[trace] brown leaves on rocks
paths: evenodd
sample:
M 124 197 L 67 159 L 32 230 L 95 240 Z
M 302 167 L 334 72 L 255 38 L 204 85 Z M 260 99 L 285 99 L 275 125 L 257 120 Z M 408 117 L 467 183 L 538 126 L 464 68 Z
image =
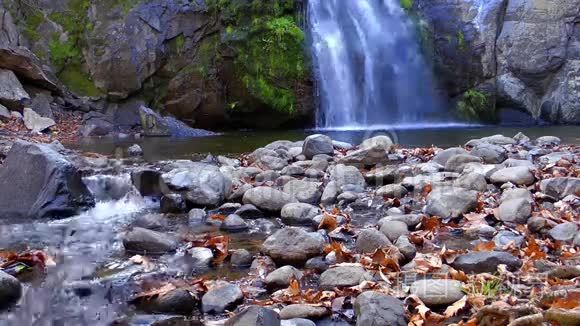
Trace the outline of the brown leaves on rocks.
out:
M 8 251 L 0 251 L 0 270 L 12 275 L 17 276 L 25 272 L 30 271 L 35 268 L 42 271 L 48 266 L 54 266 L 55 264 L 54 260 L 49 255 L 42 251 L 38 250 L 32 250 L 19 253 Z

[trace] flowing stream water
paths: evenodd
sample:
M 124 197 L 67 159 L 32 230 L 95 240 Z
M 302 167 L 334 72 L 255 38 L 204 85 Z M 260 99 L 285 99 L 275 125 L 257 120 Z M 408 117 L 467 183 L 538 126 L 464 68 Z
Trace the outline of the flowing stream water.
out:
M 410 125 L 439 123 L 449 121 L 445 111 L 434 93 L 432 78 L 429 67 L 424 62 L 413 25 L 400 5 L 399 0 L 361 0 L 353 1 L 331 0 L 309 0 L 307 11 L 313 60 L 319 93 L 320 106 L 317 115 L 317 128 L 326 129 L 360 129 L 375 125 Z

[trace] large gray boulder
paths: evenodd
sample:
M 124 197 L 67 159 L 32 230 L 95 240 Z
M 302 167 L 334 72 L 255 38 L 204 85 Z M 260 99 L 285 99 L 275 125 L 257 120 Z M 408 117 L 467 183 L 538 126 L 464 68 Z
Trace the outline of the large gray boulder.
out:
M 284 185 L 283 191 L 296 198 L 299 202 L 317 205 L 320 201 L 322 194 L 319 183 L 301 180 L 292 180 Z
M 403 326 L 407 326 L 407 321 L 405 309 L 403 303 L 396 298 L 380 292 L 368 291 L 359 295 L 356 299 L 354 305 L 354 310 L 357 317 L 357 326 L 365 326 L 369 325 L 376 326 L 380 325 Z
M 438 216 L 444 218 L 453 217 L 457 217 L 474 209 L 477 205 L 477 192 L 462 188 L 452 187 L 438 187 L 431 192 L 427 198 L 427 204 L 425 208 L 425 213 L 435 216 Z
M 569 195 L 580 196 L 580 178 L 566 177 L 561 177 L 557 178 L 554 178 L 542 180 L 540 183 L 540 188 L 541 192 L 558 199 L 561 199 Z
M 22 85 L 16 76 L 12 71 L 8 70 L 0 69 L 0 103 L 4 104 L 10 108 L 17 109 L 21 108 L 25 101 L 30 100 L 30 96 L 24 89 Z
M 34 53 L 25 47 L 11 46 L 4 44 L 0 45 L 0 68 L 11 70 L 18 76 L 29 82 L 55 92 L 58 94 L 62 92 L 60 83 L 51 71 L 47 70 L 45 65 L 38 59 Z
M 169 189 L 183 194 L 188 201 L 197 206 L 209 206 L 213 207 L 221 205 L 229 194 L 231 190 L 231 183 L 230 179 L 224 176 L 217 166 L 201 163 L 192 163 L 189 167 L 175 169 L 162 175 L 162 179 L 164 183 Z
M 243 198 L 243 204 L 251 204 L 261 210 L 272 212 L 279 212 L 286 204 L 299 202 L 293 196 L 287 193 L 273 188 L 267 187 L 257 187 L 249 190 L 244 193 Z
M 361 190 L 367 185 L 364 178 L 360 171 L 354 166 L 348 166 L 343 164 L 339 164 L 334 167 L 331 173 L 331 180 L 335 182 L 338 187 L 343 190 L 347 187 L 351 186 Z
M 302 229 L 293 227 L 287 227 L 276 232 L 268 237 L 262 245 L 262 252 L 272 258 L 277 263 L 295 265 L 302 265 L 308 259 L 322 254 L 325 241 L 321 234 L 314 232 L 307 232 Z
M 308 158 L 306 159 L 312 159 L 316 155 L 320 154 L 333 155 L 334 149 L 331 138 L 325 135 L 317 134 L 306 137 L 308 138 L 304 140 L 302 153 Z
M 513 167 L 505 168 L 499 170 L 491 174 L 490 181 L 495 184 L 502 184 L 508 182 L 517 185 L 529 185 L 534 183 L 535 179 L 534 175 L 529 167 L 522 166 Z
M 4 218 L 55 218 L 72 216 L 87 208 L 94 206 L 94 198 L 82 181 L 80 173 L 71 162 L 51 145 L 35 144 L 17 140 L 13 145 L 4 163 L 0 168 L 0 216 Z
M 493 144 L 487 143 L 480 143 L 474 147 L 470 154 L 481 158 L 485 164 L 498 164 L 504 162 L 508 157 L 508 153 L 506 149 L 501 146 Z

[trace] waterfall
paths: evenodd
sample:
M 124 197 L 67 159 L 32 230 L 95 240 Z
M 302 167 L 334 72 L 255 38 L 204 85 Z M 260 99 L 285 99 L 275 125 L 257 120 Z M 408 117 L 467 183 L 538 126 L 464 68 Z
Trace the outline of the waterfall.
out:
M 398 0 L 308 0 L 308 26 L 312 52 L 312 57 L 320 100 L 316 119 L 318 128 L 345 128 L 360 129 L 380 125 L 424 124 L 445 121 L 445 114 L 435 95 L 430 71 L 423 60 L 413 24 L 408 19 Z

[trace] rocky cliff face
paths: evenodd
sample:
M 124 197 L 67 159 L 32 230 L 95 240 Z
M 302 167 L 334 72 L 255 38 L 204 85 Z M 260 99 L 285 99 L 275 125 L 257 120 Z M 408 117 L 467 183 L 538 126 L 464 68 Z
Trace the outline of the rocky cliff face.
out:
M 486 111 L 505 108 L 519 109 L 529 113 L 533 118 L 546 120 L 551 122 L 580 123 L 580 5 L 578 0 L 563 0 L 559 1 L 539 0 L 415 0 L 412 11 L 425 22 L 422 33 L 431 47 L 434 62 L 443 90 L 460 101 L 473 103 L 476 95 L 483 96 L 484 105 L 469 109 L 476 115 L 484 115 Z
M 139 124 L 138 108 L 142 105 L 150 106 L 163 114 L 172 115 L 194 126 L 215 129 L 234 127 L 257 127 L 255 114 L 268 119 L 268 127 L 299 121 L 304 124 L 312 115 L 312 97 L 303 95 L 312 93 L 308 74 L 289 76 L 269 76 L 262 79 L 274 90 L 280 89 L 288 93 L 291 100 L 278 107 L 269 102 L 264 93 L 253 92 L 252 85 L 244 80 L 248 73 L 241 68 L 239 42 L 250 42 L 249 36 L 243 34 L 246 22 L 231 19 L 232 10 L 247 11 L 248 17 L 262 14 L 250 12 L 250 6 L 268 10 L 279 2 L 285 4 L 282 9 L 273 13 L 264 11 L 272 19 L 288 17 L 294 25 L 295 1 L 275 1 L 270 4 L 263 1 L 238 2 L 235 8 L 223 1 L 121 0 L 94 1 L 90 0 L 37 0 L 33 1 L 5 0 L 0 13 L 0 26 L 4 26 L 0 38 L 4 45 L 28 47 L 46 64 L 74 94 L 92 97 L 92 113 L 85 118 L 87 124 L 101 126 L 115 123 L 129 129 Z

